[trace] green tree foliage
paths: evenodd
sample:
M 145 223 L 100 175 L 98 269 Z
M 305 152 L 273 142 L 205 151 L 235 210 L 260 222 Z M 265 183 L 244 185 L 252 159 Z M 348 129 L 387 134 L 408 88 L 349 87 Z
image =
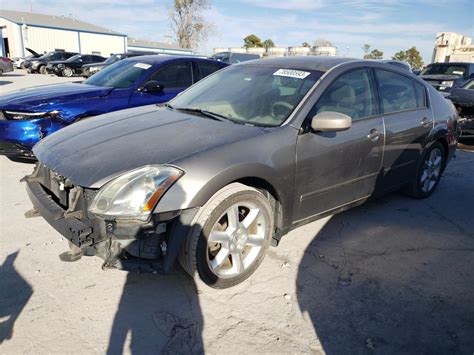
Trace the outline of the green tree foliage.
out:
M 383 59 L 383 52 L 378 50 L 379 49 L 374 49 L 368 54 L 364 55 L 364 59 Z
M 244 47 L 247 48 L 257 47 L 261 48 L 265 46 L 264 45 L 259 37 L 253 34 L 251 34 L 244 38 Z
M 413 69 L 421 69 L 424 65 L 423 59 L 422 58 L 419 52 L 414 45 L 413 47 L 412 47 L 405 51 L 400 51 L 396 53 L 392 57 L 392 59 L 407 62 L 412 68 Z
M 263 42 L 263 46 L 266 48 L 276 47 L 275 46 L 275 44 L 272 39 L 267 39 Z

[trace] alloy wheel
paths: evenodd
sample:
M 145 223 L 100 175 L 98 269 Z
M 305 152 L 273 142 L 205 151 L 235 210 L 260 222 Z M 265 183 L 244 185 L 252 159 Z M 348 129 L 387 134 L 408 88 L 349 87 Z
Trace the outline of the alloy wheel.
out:
M 211 230 L 207 242 L 207 258 L 208 264 L 213 273 L 222 278 L 229 278 L 239 276 L 250 267 L 256 260 L 265 242 L 265 234 L 267 222 L 257 205 L 249 202 L 240 202 L 233 205 L 220 217 Z
M 441 174 L 443 158 L 441 149 L 435 147 L 426 158 L 423 164 L 422 172 L 420 178 L 420 184 L 421 188 L 424 193 L 429 193 L 435 186 L 440 177 Z

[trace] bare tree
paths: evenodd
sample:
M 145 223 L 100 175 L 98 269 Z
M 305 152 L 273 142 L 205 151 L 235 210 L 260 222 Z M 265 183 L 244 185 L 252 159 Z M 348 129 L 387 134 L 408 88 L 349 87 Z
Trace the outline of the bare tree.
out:
M 203 16 L 203 11 L 210 7 L 211 0 L 173 0 L 172 10 L 170 11 L 171 27 L 177 41 L 181 47 L 189 49 L 193 48 L 197 48 L 198 45 L 206 40 L 212 25 L 208 22 L 206 22 Z

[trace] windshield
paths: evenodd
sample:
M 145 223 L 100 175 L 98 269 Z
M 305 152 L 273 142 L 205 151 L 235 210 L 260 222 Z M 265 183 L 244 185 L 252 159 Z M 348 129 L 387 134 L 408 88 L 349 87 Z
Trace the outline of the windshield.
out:
M 296 70 L 265 66 L 235 65 L 220 71 L 202 80 L 170 102 L 172 109 L 193 109 L 205 111 L 235 122 L 263 126 L 279 126 L 287 119 L 293 110 L 309 90 L 321 76 L 322 72 L 306 70 Z
M 47 60 L 51 59 L 53 55 L 56 52 L 50 52 L 48 53 L 43 55 L 38 58 L 38 59 Z
M 102 87 L 129 88 L 153 65 L 150 64 L 127 60 L 123 60 L 113 64 L 93 75 L 88 79 L 84 81 L 84 84 L 94 85 Z
M 441 64 L 437 64 L 435 65 L 431 65 L 422 70 L 420 74 L 423 75 L 455 75 L 464 76 L 464 75 L 466 71 L 466 66 L 461 65 Z
M 111 55 L 104 63 L 105 64 L 112 64 L 120 60 L 123 57 L 119 54 L 113 54 L 115 55 Z
M 66 60 L 66 62 L 73 62 L 81 58 L 82 56 L 79 54 L 75 55 L 73 55 L 73 56 Z

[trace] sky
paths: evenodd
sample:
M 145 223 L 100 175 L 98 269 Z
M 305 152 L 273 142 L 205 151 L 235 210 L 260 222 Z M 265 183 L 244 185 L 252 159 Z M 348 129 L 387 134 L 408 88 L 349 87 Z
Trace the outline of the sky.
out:
M 362 58 L 363 52 L 361 48 L 365 43 L 384 52 L 384 58 L 390 58 L 394 53 L 415 46 L 420 51 L 425 62 L 430 62 L 435 39 L 438 32 L 455 32 L 474 37 L 474 0 L 387 0 L 383 1 L 367 0 L 211 0 L 211 7 L 205 11 L 204 17 L 212 24 L 212 30 L 206 42 L 197 49 L 204 53 L 210 53 L 214 47 L 239 47 L 243 45 L 243 38 L 250 34 L 255 34 L 263 40 L 271 38 L 276 45 L 285 47 L 299 45 L 304 42 L 312 44 L 319 39 L 330 40 L 338 49 L 339 55 Z M 47 14 L 69 16 L 126 34 L 130 37 L 158 41 L 169 41 L 172 36 L 169 18 L 172 0 L 67 0 L 25 0 L 23 1 L 0 1 L 0 8 L 21 11 L 30 11 Z

